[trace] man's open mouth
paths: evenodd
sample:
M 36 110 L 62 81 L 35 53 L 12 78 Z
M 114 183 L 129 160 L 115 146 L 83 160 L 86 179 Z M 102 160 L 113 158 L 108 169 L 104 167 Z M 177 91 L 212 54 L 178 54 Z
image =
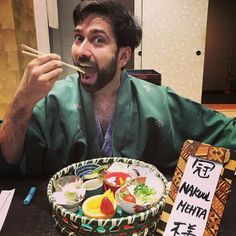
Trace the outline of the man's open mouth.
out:
M 78 66 L 83 69 L 85 73 L 83 74 L 81 74 L 81 79 L 83 80 L 87 80 L 94 79 L 95 76 L 96 78 L 97 73 L 97 69 L 94 65 L 83 63 L 79 63 Z
M 94 76 L 97 72 L 96 68 L 88 66 L 89 67 L 85 67 L 83 68 L 85 72 L 85 74 L 81 76 L 85 79 L 88 79 Z
M 93 65 L 86 63 L 80 63 L 76 66 L 78 66 L 83 69 L 83 70 L 85 73 L 81 76 L 85 79 L 87 79 L 95 74 L 97 71 L 94 65 Z

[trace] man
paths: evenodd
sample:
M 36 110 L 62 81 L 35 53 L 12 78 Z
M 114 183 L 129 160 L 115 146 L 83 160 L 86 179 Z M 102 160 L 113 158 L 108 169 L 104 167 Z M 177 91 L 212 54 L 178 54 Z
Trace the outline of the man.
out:
M 236 150 L 236 133 L 235 120 L 227 118 L 223 115 L 179 96 L 166 87 L 159 86 L 128 76 L 124 68 L 129 60 L 134 48 L 138 46 L 141 39 L 141 29 L 128 12 L 118 1 L 108 0 L 89 0 L 80 2 L 73 12 L 73 17 L 75 26 L 74 35 L 74 42 L 72 46 L 72 56 L 74 64 L 84 69 L 85 74 L 79 74 L 70 75 L 65 79 L 57 81 L 62 69 L 59 55 L 51 54 L 44 55 L 31 61 L 27 67 L 20 85 L 12 102 L 0 130 L 1 157 L 0 174 L 5 175 L 23 172 L 28 175 L 50 175 L 67 165 L 86 159 L 104 156 L 123 156 L 142 160 L 155 165 L 165 174 L 172 174 L 177 162 L 183 142 L 187 139 L 191 139 Z

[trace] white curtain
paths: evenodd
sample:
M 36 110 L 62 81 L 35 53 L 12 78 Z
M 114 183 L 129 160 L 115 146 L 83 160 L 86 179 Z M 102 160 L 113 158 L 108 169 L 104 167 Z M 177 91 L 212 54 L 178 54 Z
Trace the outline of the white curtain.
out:
M 47 0 L 47 7 L 48 19 L 48 23 L 50 27 L 58 29 L 59 28 L 58 17 L 58 13 L 57 0 Z
M 57 28 L 59 27 L 58 20 L 58 15 L 57 0 L 33 0 L 34 6 L 35 24 L 36 30 L 37 46 L 38 50 L 46 53 L 50 52 L 49 32 L 48 27 L 49 29 L 49 26 L 53 28 Z

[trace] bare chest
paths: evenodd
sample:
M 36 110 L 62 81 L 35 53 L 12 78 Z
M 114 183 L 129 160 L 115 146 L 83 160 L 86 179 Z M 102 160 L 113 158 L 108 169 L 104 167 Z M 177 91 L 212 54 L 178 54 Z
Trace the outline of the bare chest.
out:
M 100 104 L 100 106 L 96 106 L 95 109 L 95 114 L 97 119 L 99 120 L 103 134 L 105 135 L 107 129 L 112 118 L 115 108 L 115 104 L 111 103 L 103 103 L 105 104 Z

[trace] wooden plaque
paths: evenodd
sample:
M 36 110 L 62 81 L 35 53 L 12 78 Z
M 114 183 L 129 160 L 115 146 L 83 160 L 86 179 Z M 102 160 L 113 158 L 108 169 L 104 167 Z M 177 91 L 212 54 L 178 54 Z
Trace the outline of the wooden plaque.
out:
M 220 225 L 224 210 L 227 200 L 229 194 L 231 190 L 231 186 L 233 178 L 235 174 L 236 166 L 236 153 L 227 149 L 219 147 L 215 147 L 207 144 L 205 144 L 190 140 L 186 140 L 181 151 L 180 156 L 172 181 L 169 194 L 167 198 L 165 206 L 160 219 L 158 222 L 157 236 L 164 235 L 167 228 L 168 221 L 171 222 L 170 218 L 171 219 L 174 213 L 173 207 L 176 200 L 177 196 L 183 189 L 183 181 L 181 181 L 183 176 L 186 171 L 187 162 L 194 157 L 204 162 L 220 164 L 222 165 L 219 176 L 216 180 L 216 186 L 215 190 L 212 195 L 213 196 L 204 227 L 204 236 L 214 236 L 218 235 Z M 192 222 L 192 227 L 186 228 L 184 232 L 181 232 L 180 227 L 178 233 L 177 224 L 172 229 L 168 236 L 181 235 L 195 235 L 193 226 L 197 224 L 196 222 Z M 183 224 L 178 226 L 187 226 L 187 224 L 181 223 Z M 180 224 L 181 220 L 181 217 L 179 217 L 178 222 Z

